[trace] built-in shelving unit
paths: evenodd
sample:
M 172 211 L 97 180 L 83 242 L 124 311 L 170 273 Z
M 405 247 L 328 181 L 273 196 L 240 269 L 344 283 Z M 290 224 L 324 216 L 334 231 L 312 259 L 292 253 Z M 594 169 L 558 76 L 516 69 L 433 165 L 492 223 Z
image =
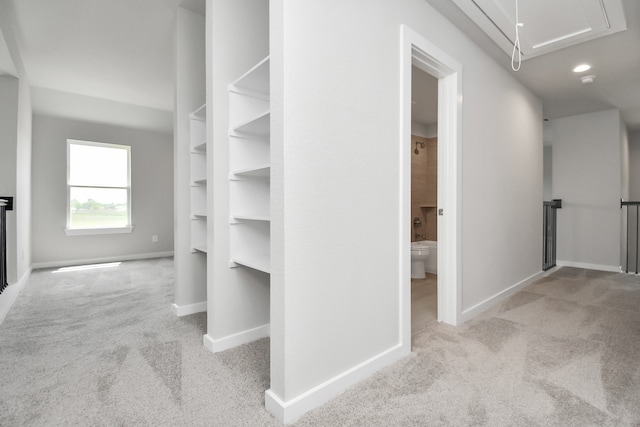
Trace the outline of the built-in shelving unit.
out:
M 269 58 L 267 57 L 235 81 L 229 85 L 229 133 L 230 241 L 231 267 L 244 266 L 270 274 L 270 131 Z
M 207 192 L 206 131 L 206 105 L 203 105 L 189 115 L 190 127 L 190 188 L 191 192 L 190 196 L 191 204 L 190 208 L 191 232 L 191 248 L 192 252 L 196 252 L 207 253 Z

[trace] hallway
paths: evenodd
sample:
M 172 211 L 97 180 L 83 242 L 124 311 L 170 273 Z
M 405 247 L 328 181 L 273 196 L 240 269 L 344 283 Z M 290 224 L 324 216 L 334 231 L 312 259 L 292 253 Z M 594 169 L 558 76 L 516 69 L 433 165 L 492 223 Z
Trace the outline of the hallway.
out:
M 126 262 L 104 268 L 59 271 L 50 269 L 36 270 L 0 328 L 0 425 L 155 425 L 278 426 L 276 420 L 264 409 L 264 391 L 269 385 L 269 339 L 265 339 L 217 354 L 210 353 L 201 345 L 207 317 L 204 313 L 176 319 L 169 308 L 173 295 L 173 260 L 168 258 Z M 412 355 L 384 369 L 299 420 L 294 426 L 375 425 L 484 425 L 501 426 L 526 425 L 632 425 L 640 421 L 640 369 L 636 360 L 640 350 L 640 277 L 564 267 L 534 283 L 462 326 L 454 327 L 431 321 L 412 337 Z

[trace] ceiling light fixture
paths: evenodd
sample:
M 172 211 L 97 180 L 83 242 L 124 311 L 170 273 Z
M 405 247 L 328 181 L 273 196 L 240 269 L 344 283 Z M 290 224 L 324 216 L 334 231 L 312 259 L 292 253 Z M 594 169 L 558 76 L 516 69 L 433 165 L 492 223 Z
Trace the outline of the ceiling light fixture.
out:
M 580 77 L 580 81 L 584 84 L 588 84 L 593 83 L 596 77 L 595 75 L 588 75 Z
M 573 68 L 573 72 L 578 73 L 584 72 L 589 70 L 590 68 L 591 70 L 591 66 L 587 64 L 580 64 Z

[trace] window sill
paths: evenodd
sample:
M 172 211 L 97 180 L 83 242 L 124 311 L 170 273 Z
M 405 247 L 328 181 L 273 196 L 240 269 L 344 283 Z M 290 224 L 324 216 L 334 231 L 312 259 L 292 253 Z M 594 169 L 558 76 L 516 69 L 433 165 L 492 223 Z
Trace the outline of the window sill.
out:
M 91 235 L 119 234 L 124 234 L 133 232 L 133 226 L 125 226 L 127 227 L 107 228 L 65 228 L 65 234 L 68 236 Z

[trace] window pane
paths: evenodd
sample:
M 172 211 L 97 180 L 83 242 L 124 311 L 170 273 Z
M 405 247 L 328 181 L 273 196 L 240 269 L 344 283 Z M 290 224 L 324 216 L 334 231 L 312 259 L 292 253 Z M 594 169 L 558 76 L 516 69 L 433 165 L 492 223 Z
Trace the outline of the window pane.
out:
M 128 149 L 76 144 L 70 143 L 69 147 L 70 165 L 70 185 L 121 187 L 128 187 Z
M 70 187 L 70 198 L 71 202 L 70 211 L 70 227 L 75 228 L 98 228 L 123 227 L 129 225 L 128 212 L 128 189 L 120 189 L 84 188 Z

